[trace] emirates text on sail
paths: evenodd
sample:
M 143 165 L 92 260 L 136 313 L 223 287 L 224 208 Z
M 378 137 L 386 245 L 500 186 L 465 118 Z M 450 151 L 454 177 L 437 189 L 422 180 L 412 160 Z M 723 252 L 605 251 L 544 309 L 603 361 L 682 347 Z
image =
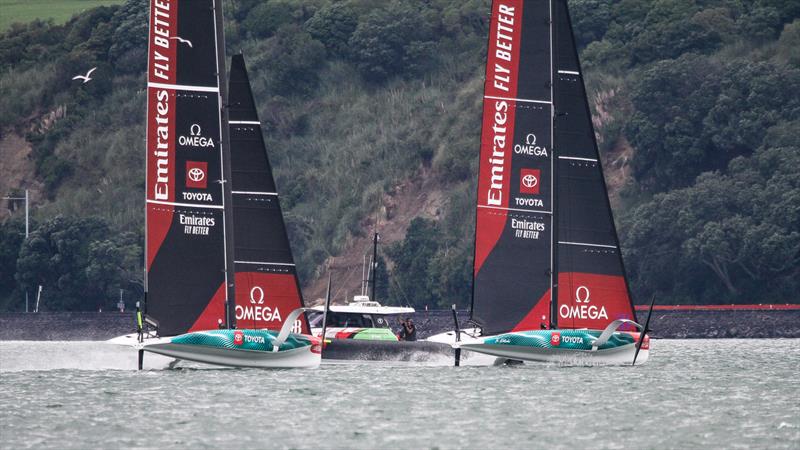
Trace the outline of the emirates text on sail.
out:
M 495 106 L 494 123 L 492 127 L 493 136 L 492 141 L 492 152 L 489 162 L 491 166 L 491 174 L 490 185 L 487 195 L 487 205 L 502 206 L 505 163 L 505 155 L 507 140 L 508 101 L 502 100 L 495 100 Z M 495 48 L 494 77 L 493 83 L 494 87 L 505 92 L 509 92 L 509 86 L 511 78 L 513 39 L 513 26 L 515 22 L 515 8 L 500 3 L 499 10 Z M 508 67 L 503 66 L 502 61 L 508 62 Z
M 159 200 L 169 200 L 169 184 L 170 180 L 169 165 L 170 136 L 169 109 L 169 91 L 160 88 L 156 94 L 156 149 L 154 153 L 156 160 L 156 181 L 154 187 L 154 199 Z M 156 0 L 154 3 L 151 47 L 152 51 L 152 76 L 168 81 L 171 61 L 169 57 L 159 52 L 159 47 L 168 50 L 170 46 L 169 0 Z

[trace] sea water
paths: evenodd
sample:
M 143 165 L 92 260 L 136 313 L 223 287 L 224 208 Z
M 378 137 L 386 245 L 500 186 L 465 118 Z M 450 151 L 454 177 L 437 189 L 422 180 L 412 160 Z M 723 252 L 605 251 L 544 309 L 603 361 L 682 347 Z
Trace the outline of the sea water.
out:
M 221 369 L 181 363 L 175 367 L 135 371 L 136 352 L 98 342 L 0 342 L 0 448 L 21 448 L 349 448 L 800 448 L 800 340 L 653 340 L 650 362 L 638 367 L 576 367 L 554 364 L 489 367 L 453 367 L 444 359 L 440 366 L 401 364 L 364 364 L 324 365 L 318 370 Z M 148 367 L 167 367 L 168 359 L 146 354 Z

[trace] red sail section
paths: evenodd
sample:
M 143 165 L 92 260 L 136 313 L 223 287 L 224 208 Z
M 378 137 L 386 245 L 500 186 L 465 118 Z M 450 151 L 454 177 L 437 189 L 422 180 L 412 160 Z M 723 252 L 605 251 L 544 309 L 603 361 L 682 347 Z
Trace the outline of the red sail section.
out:
M 492 7 L 492 17 L 484 89 L 484 104 L 479 169 L 474 273 L 477 274 L 486 258 L 499 240 L 505 226 L 508 216 L 505 209 L 509 207 L 511 175 L 511 153 L 513 144 L 516 104 L 517 86 L 523 0 L 514 1 L 495 1 Z
M 203 311 L 192 325 L 188 332 L 207 330 L 219 328 L 220 320 L 223 320 L 224 324 L 225 310 L 226 286 L 222 283 L 212 297 Z
M 281 329 L 285 319 L 301 302 L 296 280 L 293 275 L 249 272 L 236 272 L 236 319 L 238 328 L 254 328 Z M 292 330 L 297 333 L 306 332 L 305 321 L 298 319 Z
M 176 33 L 178 20 L 177 1 L 170 2 L 151 2 L 150 9 L 148 68 L 147 149 L 147 184 L 146 199 L 169 202 L 175 201 L 175 91 L 167 88 L 150 86 L 149 83 L 175 84 L 176 78 L 177 53 L 174 41 L 169 40 L 170 35 Z M 147 225 L 146 268 L 149 269 L 153 260 L 166 236 L 172 222 L 174 208 L 169 205 L 148 204 L 146 221 Z
M 598 329 L 603 329 L 612 321 L 618 319 L 634 319 L 624 278 L 620 276 L 614 276 L 575 272 L 565 273 L 559 275 L 558 328 L 577 329 L 581 328 Z
M 237 328 L 257 328 L 280 329 L 285 318 L 295 309 L 303 306 L 303 302 L 277 190 L 263 139 L 262 132 L 243 56 L 235 55 L 232 59 L 230 77 L 229 116 L 230 128 L 234 232 L 236 237 L 234 243 L 236 304 L 235 310 Z M 293 328 L 295 332 L 310 333 L 306 317 L 302 315 Z
M 219 31 L 216 26 L 216 14 L 222 14 L 218 0 L 151 0 L 150 12 L 148 63 L 146 155 L 146 314 L 159 323 L 159 334 L 170 337 L 204 325 L 216 328 L 218 319 L 225 319 L 224 310 L 218 313 L 219 287 L 226 285 L 225 206 L 223 196 L 223 150 L 221 134 L 220 76 L 217 61 Z

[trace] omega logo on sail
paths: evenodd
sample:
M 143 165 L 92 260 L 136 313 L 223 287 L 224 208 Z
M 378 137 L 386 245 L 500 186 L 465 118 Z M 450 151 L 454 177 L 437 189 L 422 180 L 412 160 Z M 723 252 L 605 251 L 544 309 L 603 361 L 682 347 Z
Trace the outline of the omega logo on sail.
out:
M 523 154 L 531 156 L 541 156 L 548 157 L 547 148 L 536 145 L 537 138 L 535 134 L 531 133 L 526 136 L 526 141 L 525 145 L 517 144 L 514 147 L 514 152 L 517 154 Z
M 599 309 L 594 305 L 590 305 L 590 292 L 588 287 L 584 286 L 579 286 L 575 292 L 575 305 L 562 304 L 559 308 L 559 316 L 566 319 L 589 319 L 593 320 L 598 319 L 609 319 L 605 307 L 601 305 Z
M 208 138 L 201 136 L 201 127 L 197 124 L 193 124 L 190 128 L 190 136 L 179 136 L 178 143 L 183 146 L 198 147 L 214 147 L 214 143 L 213 139 Z
M 268 306 L 259 306 L 264 303 L 265 295 L 263 288 L 259 286 L 255 286 L 250 290 L 249 297 L 250 305 L 243 306 L 239 305 L 235 305 L 235 314 L 237 320 L 268 321 L 266 322 L 278 321 L 282 321 L 282 317 L 279 308 L 275 307 L 274 310 Z

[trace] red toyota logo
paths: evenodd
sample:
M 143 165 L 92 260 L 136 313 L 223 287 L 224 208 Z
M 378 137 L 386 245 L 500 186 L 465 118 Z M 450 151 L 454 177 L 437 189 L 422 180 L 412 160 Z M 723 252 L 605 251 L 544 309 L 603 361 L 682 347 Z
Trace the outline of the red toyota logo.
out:
M 550 340 L 551 346 L 552 346 L 556 347 L 560 345 L 560 333 L 554 332 L 551 336 L 551 342 Z
M 244 340 L 244 335 L 242 331 L 235 331 L 233 341 L 235 345 L 239 346 L 243 344 Z
M 207 189 L 207 174 L 208 162 L 188 161 L 186 163 L 186 187 L 190 188 Z
M 520 172 L 520 194 L 527 194 L 538 195 L 540 192 L 540 177 L 541 173 L 540 169 L 526 169 L 522 168 Z

